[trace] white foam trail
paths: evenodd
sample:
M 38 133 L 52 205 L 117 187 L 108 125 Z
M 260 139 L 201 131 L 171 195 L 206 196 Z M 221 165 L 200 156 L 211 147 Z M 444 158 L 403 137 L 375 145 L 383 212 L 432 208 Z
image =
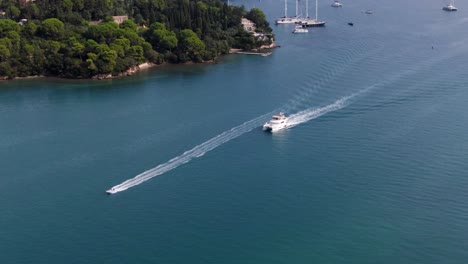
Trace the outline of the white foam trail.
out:
M 289 119 L 289 127 L 293 127 L 317 118 L 330 112 L 336 111 L 341 109 L 347 106 L 353 98 L 374 88 L 379 84 L 375 84 L 365 88 L 351 95 L 341 98 L 337 100 L 333 103 L 322 107 L 316 107 L 307 109 L 296 113 L 289 116 L 288 121 Z
M 289 127 L 293 127 L 319 117 L 330 112 L 339 110 L 341 109 L 347 105 L 347 101 L 353 97 L 347 97 L 340 99 L 329 105 L 317 108 L 310 108 L 292 115 L 289 118 Z
M 114 192 L 120 192 L 132 187 L 140 184 L 150 179 L 160 175 L 190 161 L 194 158 L 201 157 L 207 152 L 231 140 L 240 136 L 245 133 L 250 131 L 257 127 L 270 118 L 272 114 L 278 111 L 274 111 L 253 119 L 220 134 L 213 138 L 203 143 L 164 163 L 144 172 L 113 187 Z
M 188 162 L 194 158 L 201 157 L 207 152 L 231 140 L 240 136 L 245 133 L 250 131 L 259 126 L 269 119 L 270 119 L 272 114 L 277 113 L 277 111 L 273 111 L 271 112 L 249 121 L 222 133 L 215 137 L 199 145 L 177 157 L 173 158 L 166 162 L 142 173 L 113 187 L 114 192 L 120 192 L 132 187 L 140 184 L 150 179 L 176 168 L 181 165 Z M 344 107 L 349 100 L 363 91 L 341 99 L 329 105 L 319 108 L 311 108 L 290 116 L 291 126 L 292 127 L 318 117 L 332 111 L 338 110 Z

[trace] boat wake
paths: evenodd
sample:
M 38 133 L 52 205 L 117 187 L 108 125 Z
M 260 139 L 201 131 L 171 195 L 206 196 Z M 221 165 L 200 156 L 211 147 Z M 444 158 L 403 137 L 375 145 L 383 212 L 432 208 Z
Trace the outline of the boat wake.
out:
M 193 159 L 202 156 L 207 152 L 256 128 L 261 124 L 267 121 L 275 111 L 263 115 L 224 132 L 203 143 L 164 163 L 159 165 L 156 167 L 146 171 L 111 188 L 109 193 L 115 193 L 123 191 L 140 184 L 150 179 L 176 168 L 181 165 L 188 162 Z
M 338 100 L 331 104 L 322 107 L 306 109 L 295 114 L 289 116 L 289 123 L 288 127 L 290 128 L 317 118 L 330 112 L 339 110 L 346 106 L 348 101 L 352 98 L 350 97 L 346 97 Z
M 207 152 L 260 126 L 270 118 L 272 114 L 277 113 L 277 110 L 271 112 L 246 122 L 240 125 L 222 133 L 203 143 L 166 162 L 146 171 L 111 188 L 109 193 L 115 193 L 123 191 L 140 184 L 150 179 L 165 173 L 177 167 L 190 161 L 195 158 L 203 156 Z M 358 93 L 342 98 L 329 105 L 318 108 L 310 108 L 292 115 L 288 118 L 292 124 L 288 127 L 292 127 L 319 117 L 327 113 L 338 110 L 346 106 L 350 99 L 359 94 Z
M 343 97 L 328 105 L 320 107 L 315 107 L 304 110 L 291 115 L 288 117 L 289 123 L 288 128 L 290 128 L 309 121 L 317 118 L 328 113 L 339 110 L 345 107 L 350 103 L 352 99 L 376 87 L 381 84 L 374 84 L 348 96 Z

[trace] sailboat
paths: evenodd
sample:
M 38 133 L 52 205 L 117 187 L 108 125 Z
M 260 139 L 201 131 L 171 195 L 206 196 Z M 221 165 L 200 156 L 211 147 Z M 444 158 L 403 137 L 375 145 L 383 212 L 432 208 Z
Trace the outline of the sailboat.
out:
M 296 0 L 296 16 L 294 17 L 287 17 L 287 0 L 285 0 L 285 5 L 284 9 L 285 9 L 284 17 L 279 18 L 275 20 L 275 23 L 278 24 L 289 24 L 296 23 L 298 18 L 297 10 L 298 10 L 297 6 L 298 4 L 298 0 Z
M 325 26 L 326 21 L 319 21 L 318 18 L 318 0 L 316 0 L 315 15 L 315 19 L 311 19 L 309 18 L 308 9 L 308 0 L 306 2 L 306 9 L 307 15 L 306 19 L 301 20 L 300 24 L 304 27 L 321 27 Z
M 454 1 L 452 0 L 451 3 L 449 3 L 446 7 L 445 5 L 442 9 L 446 11 L 455 11 L 459 10 L 454 6 Z

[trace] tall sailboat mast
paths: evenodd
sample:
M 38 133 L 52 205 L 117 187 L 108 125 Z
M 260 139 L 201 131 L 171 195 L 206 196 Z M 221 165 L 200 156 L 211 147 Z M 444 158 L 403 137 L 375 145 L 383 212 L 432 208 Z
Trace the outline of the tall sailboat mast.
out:
M 287 18 L 287 0 L 285 0 L 285 12 L 284 17 Z
M 316 9 L 315 12 L 316 10 L 315 20 L 318 21 L 318 0 L 316 0 Z
M 315 13 L 315 18 L 311 19 L 309 18 L 308 7 L 308 0 L 307 0 L 306 4 L 307 8 L 307 18 L 301 21 L 301 25 L 304 27 L 321 27 L 325 26 L 326 21 L 319 21 L 318 18 L 318 0 L 314 1 L 316 2 Z
M 308 0 L 306 0 L 306 18 L 309 18 L 309 11 L 308 4 Z
M 298 0 L 296 0 L 296 11 L 295 9 L 296 13 L 295 11 L 295 17 L 298 18 Z

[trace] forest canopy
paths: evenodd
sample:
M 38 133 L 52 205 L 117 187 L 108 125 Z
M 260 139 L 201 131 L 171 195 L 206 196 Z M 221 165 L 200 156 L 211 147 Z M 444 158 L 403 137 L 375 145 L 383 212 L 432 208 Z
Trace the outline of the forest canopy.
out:
M 219 0 L 134 0 L 130 1 L 118 0 L 0 0 L 0 76 L 5 76 L 9 78 L 44 74 L 69 78 L 88 78 L 102 74 L 117 75 L 135 66 L 145 62 L 160 64 L 166 62 L 175 63 L 214 61 L 219 55 L 228 53 L 231 48 L 252 49 L 271 43 L 273 37 L 271 29 L 262 11 L 257 8 L 248 11 L 242 6 L 230 6 Z M 256 24 L 256 28 L 250 32 L 246 31 L 240 22 L 243 16 Z

